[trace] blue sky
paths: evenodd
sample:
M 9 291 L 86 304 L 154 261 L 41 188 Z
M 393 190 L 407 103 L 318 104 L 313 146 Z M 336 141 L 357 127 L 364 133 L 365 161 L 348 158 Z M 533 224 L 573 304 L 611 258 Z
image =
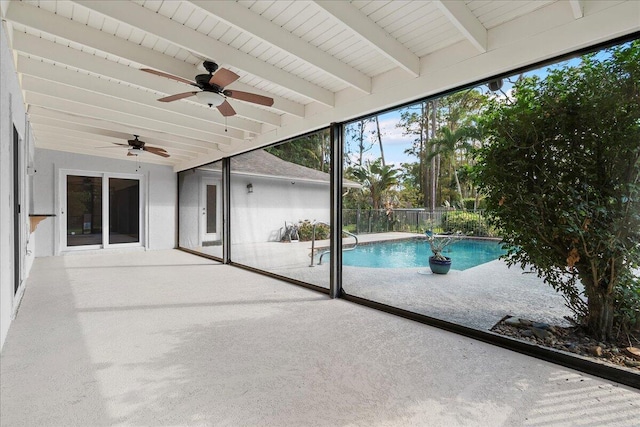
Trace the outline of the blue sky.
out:
M 412 146 L 413 135 L 407 136 L 403 135 L 403 129 L 396 127 L 400 120 L 400 110 L 396 110 L 378 116 L 381 131 L 386 163 L 400 168 L 401 163 L 415 162 L 417 158 L 403 153 Z M 364 160 L 372 161 L 380 158 L 380 151 L 378 141 L 375 135 L 375 122 L 372 122 L 367 125 L 366 137 L 367 145 L 372 147 L 362 156 Z M 569 60 L 561 62 L 524 73 L 525 76 L 537 75 L 544 79 L 550 69 L 560 67 L 567 65 L 576 65 L 580 62 L 580 58 L 574 58 Z M 513 85 L 509 80 L 514 81 L 518 78 L 517 74 L 503 80 L 502 91 L 509 95 Z M 484 93 L 489 93 L 488 85 L 482 85 L 477 88 Z M 351 142 L 351 151 L 357 150 L 355 143 Z M 358 153 L 352 153 L 352 160 L 356 159 Z M 503 97 L 503 94 L 497 92 L 497 96 Z

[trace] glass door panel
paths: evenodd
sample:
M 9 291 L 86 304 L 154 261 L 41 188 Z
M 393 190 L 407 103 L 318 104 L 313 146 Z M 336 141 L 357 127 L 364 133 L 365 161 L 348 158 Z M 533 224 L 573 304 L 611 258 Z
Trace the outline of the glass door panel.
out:
M 220 182 L 217 180 L 203 179 L 202 184 L 202 197 L 201 201 L 202 209 L 202 224 L 201 228 L 202 232 L 202 238 L 203 246 L 219 243 L 218 229 L 219 227 L 219 218 L 218 211 L 221 205 L 219 200 L 220 196 L 218 189 Z
M 109 178 L 109 244 L 136 243 L 140 241 L 140 197 L 139 180 L 135 179 Z
M 102 245 L 102 177 L 95 177 L 67 175 L 67 200 L 66 243 L 68 247 L 75 246 L 98 245 Z
M 206 192 L 207 196 L 206 207 L 207 205 L 206 233 L 209 234 L 216 233 L 216 226 L 217 228 L 216 219 L 216 197 L 217 187 L 214 185 L 207 185 Z

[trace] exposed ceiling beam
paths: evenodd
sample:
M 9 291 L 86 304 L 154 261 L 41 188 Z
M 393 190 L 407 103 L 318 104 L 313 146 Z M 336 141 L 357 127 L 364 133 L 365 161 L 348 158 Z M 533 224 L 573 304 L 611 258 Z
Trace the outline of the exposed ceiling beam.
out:
M 36 147 L 42 149 L 46 149 L 73 153 L 78 154 L 82 154 L 90 156 L 96 156 L 96 150 L 85 148 L 80 145 L 73 143 L 65 143 L 65 141 L 51 136 L 46 136 L 39 140 L 36 138 Z M 119 160 L 144 163 L 149 163 L 170 166 L 174 166 L 177 162 L 168 157 L 168 159 L 153 155 L 147 156 L 143 155 L 138 158 L 117 153 L 104 153 L 99 155 L 99 157 L 105 157 Z
M 327 90 L 229 46 L 150 10 L 128 1 L 111 1 L 105 2 L 78 0 L 76 3 L 96 12 L 121 22 L 141 29 L 170 43 L 193 52 L 202 57 L 217 61 L 219 65 L 226 64 L 267 80 L 275 84 L 313 100 L 332 107 L 334 103 L 334 94 Z
M 167 95 L 189 91 L 194 88 L 185 84 L 166 78 L 142 72 L 137 69 L 105 59 L 94 56 L 72 48 L 24 33 L 16 32 L 14 38 L 14 49 L 23 53 L 52 61 L 58 64 L 69 66 L 149 89 Z M 210 121 L 223 125 L 233 126 L 235 119 L 242 117 L 280 127 L 281 121 L 280 116 L 261 108 L 256 108 L 239 101 L 231 100 L 238 115 L 225 123 L 224 119 L 215 115 L 209 116 Z M 247 91 L 255 91 L 247 86 Z M 159 108 L 167 104 L 157 104 Z M 184 114 L 190 115 L 195 113 L 184 112 Z M 201 112 L 207 110 L 200 108 Z
M 583 17 L 584 15 L 584 4 L 583 0 L 569 0 L 569 3 L 571 7 L 573 15 L 575 19 L 579 19 Z
M 104 79 L 70 70 L 62 67 L 21 56 L 18 56 L 17 69 L 19 73 L 48 80 L 52 82 L 63 84 L 88 91 L 120 99 L 124 102 L 130 102 L 139 103 L 149 107 L 182 115 L 188 118 L 199 119 L 204 122 L 197 128 L 210 131 L 224 137 L 230 136 L 225 127 L 225 120 L 216 109 L 207 108 L 188 102 L 161 103 L 157 101 L 157 95 L 140 89 Z M 228 119 L 228 126 L 236 129 L 256 133 L 262 131 L 259 123 L 234 117 Z M 238 138 L 242 139 L 238 133 Z
M 206 154 L 218 149 L 218 144 L 213 144 L 208 142 L 160 132 L 103 120 L 76 115 L 33 105 L 30 105 L 28 109 L 29 118 L 32 123 L 40 123 L 68 129 L 77 130 L 109 136 L 140 135 L 149 140 L 168 147 L 183 148 L 189 151 L 201 154 Z
M 322 0 L 315 0 L 315 3 L 345 25 L 362 39 L 400 67 L 415 77 L 419 76 L 420 72 L 420 62 L 418 57 L 412 52 L 390 35 L 372 21 L 358 9 L 346 1 Z
M 178 125 L 165 121 L 158 117 L 154 119 L 122 113 L 112 107 L 111 109 L 98 107 L 99 103 L 89 104 L 68 100 L 61 97 L 59 93 L 53 96 L 32 92 L 27 90 L 25 93 L 25 102 L 28 104 L 47 108 L 81 116 L 118 123 L 147 130 L 153 130 L 210 142 L 213 149 L 215 144 L 221 144 L 225 145 L 228 141 L 214 135 L 191 128 Z
M 464 1 L 452 0 L 434 0 L 434 3 L 441 11 L 464 36 L 471 42 L 473 46 L 481 52 L 486 52 L 488 49 L 488 31 L 482 24 L 473 14 L 466 5 Z
M 173 126 L 187 134 L 187 131 L 202 135 L 204 140 L 209 140 L 224 144 L 229 143 L 229 137 L 240 140 L 244 139 L 244 133 L 236 129 L 228 129 L 228 138 L 221 133 L 217 129 L 210 132 L 202 125 L 203 120 L 176 115 L 170 111 L 163 110 L 81 89 L 30 76 L 22 75 L 22 88 L 26 91 L 68 101 L 91 108 L 98 108 L 102 111 L 109 111 L 120 116 L 128 116 L 128 120 L 135 119 L 156 121 Z
M 371 93 L 371 78 L 325 52 L 299 38 L 294 36 L 288 31 L 257 14 L 236 2 L 217 2 L 196 0 L 191 2 L 229 25 L 254 36 L 276 48 L 283 50 L 341 81 L 365 93 Z
M 190 80 L 202 71 L 191 65 L 163 54 L 108 34 L 98 30 L 22 2 L 11 2 L 6 19 L 60 38 L 74 42 L 136 63 Z M 121 67 L 125 66 L 69 48 L 70 52 L 65 53 L 57 46 L 62 46 L 27 34 L 14 32 L 14 49 L 53 60 L 58 57 L 65 58 L 60 61 L 69 65 L 102 75 L 100 68 L 107 62 Z M 274 98 L 274 109 L 300 117 L 304 117 L 304 106 L 298 103 L 253 88 L 240 82 L 236 82 L 228 88 L 256 93 Z M 119 77 L 110 76 L 119 80 L 126 81 L 145 87 L 144 84 L 135 83 L 138 78 L 132 71 L 128 77 L 119 72 Z M 140 72 L 141 78 L 148 77 L 150 81 L 169 80 Z M 104 74 L 109 75 L 119 68 L 105 65 Z M 184 84 L 182 91 L 187 91 L 189 87 Z M 75 61 L 85 64 L 79 66 Z M 87 56 L 91 59 L 81 59 Z M 171 94 L 176 92 L 166 91 Z M 93 66 L 89 65 L 93 60 Z
M 305 105 L 290 100 L 256 88 L 252 86 L 236 81 L 227 87 L 228 89 L 237 90 L 254 93 L 274 99 L 274 104 L 269 108 L 273 110 L 277 110 L 278 112 L 292 115 L 301 118 L 305 117 Z
M 162 65 L 162 71 L 186 78 L 192 78 L 199 71 L 191 65 L 180 61 L 167 61 L 166 55 L 127 41 L 80 23 L 49 12 L 41 8 L 35 7 L 23 2 L 11 2 L 7 12 L 6 19 L 43 32 L 125 59 L 154 68 Z
M 32 127 L 36 135 L 48 134 L 79 139 L 86 141 L 88 145 L 99 147 L 109 146 L 110 143 L 114 147 L 118 146 L 113 143 L 125 144 L 134 137 L 132 134 L 124 134 L 120 137 L 107 136 L 96 133 L 89 132 L 51 125 L 39 123 L 32 123 Z M 150 146 L 154 146 L 166 149 L 172 157 L 182 160 L 183 159 L 193 158 L 196 154 L 195 152 L 173 147 L 168 147 L 165 143 L 152 142 L 147 138 L 141 136 L 140 139 Z
M 4 17 L 5 15 L 10 1 L 8 0 L 1 0 L 0 3 L 0 17 Z
M 38 140 L 60 141 L 59 145 L 71 145 L 88 150 L 92 150 L 93 155 L 100 156 L 104 154 L 110 154 L 104 151 L 111 152 L 126 157 L 128 147 L 115 145 L 110 142 L 105 142 L 98 139 L 89 139 L 85 137 L 71 133 L 64 134 L 59 131 L 44 129 L 34 129 L 34 134 Z M 170 156 L 169 161 L 176 163 L 183 161 L 193 156 L 186 156 L 176 151 L 166 150 Z M 160 148 L 165 148 L 160 146 L 156 146 L 145 141 L 148 146 L 152 146 Z M 127 140 L 120 140 L 119 143 L 127 144 Z M 134 139 L 131 135 L 128 139 Z

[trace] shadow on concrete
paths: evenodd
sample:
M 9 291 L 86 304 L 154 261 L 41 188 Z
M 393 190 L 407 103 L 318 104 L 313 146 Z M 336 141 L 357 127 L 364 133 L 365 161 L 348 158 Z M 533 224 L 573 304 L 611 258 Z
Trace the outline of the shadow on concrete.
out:
M 64 426 L 79 425 L 79 420 L 83 420 L 82 425 L 113 425 L 123 420 L 109 416 L 96 374 L 100 367 L 93 362 L 85 341 L 85 334 L 78 318 L 69 277 L 64 269 L 57 268 L 54 258 L 36 258 L 27 283 L 27 288 L 17 317 L 12 324 L 1 357 L 1 401 L 0 410 L 2 425 L 21 426 Z
M 187 303 L 165 304 L 142 305 L 126 306 L 94 307 L 90 307 L 79 309 L 76 311 L 89 313 L 98 312 L 126 311 L 164 309 L 171 309 L 196 308 L 207 307 L 211 308 L 227 306 L 259 305 L 276 304 L 292 304 L 304 302 L 323 301 L 327 300 L 327 296 L 320 296 L 316 298 L 296 298 L 271 300 L 267 299 L 255 300 L 222 301 L 218 302 Z

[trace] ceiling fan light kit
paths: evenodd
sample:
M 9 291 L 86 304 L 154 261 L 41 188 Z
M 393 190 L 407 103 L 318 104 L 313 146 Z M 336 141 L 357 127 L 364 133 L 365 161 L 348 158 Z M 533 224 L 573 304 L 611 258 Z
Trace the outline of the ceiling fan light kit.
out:
M 213 107 L 217 107 L 222 104 L 225 100 L 224 96 L 218 93 L 214 92 L 203 91 L 201 92 L 197 92 L 196 95 L 197 99 L 204 104 Z

